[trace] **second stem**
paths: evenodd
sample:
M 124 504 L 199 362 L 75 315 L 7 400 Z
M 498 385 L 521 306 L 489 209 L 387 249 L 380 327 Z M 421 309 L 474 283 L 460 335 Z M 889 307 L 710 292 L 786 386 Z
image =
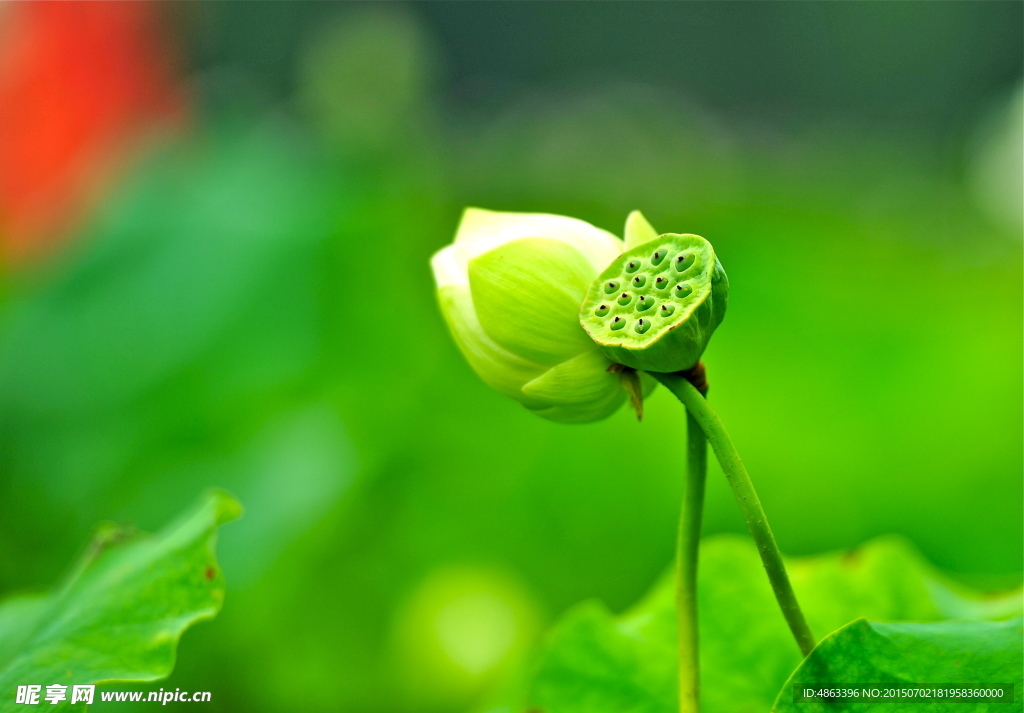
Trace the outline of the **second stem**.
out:
M 815 640 L 794 593 L 779 550 L 758 497 L 744 465 L 720 419 L 697 389 L 686 379 L 677 374 L 650 373 L 683 403 L 691 417 L 697 421 L 707 437 L 731 486 L 757 548 L 776 598 L 789 627 L 803 655 L 807 656 L 815 646 Z
M 701 426 L 692 415 L 687 412 L 687 471 L 678 531 L 676 574 L 676 605 L 678 622 L 679 650 L 679 692 L 681 713 L 697 713 L 699 709 L 699 643 L 697 597 L 697 568 L 706 477 L 707 440 Z

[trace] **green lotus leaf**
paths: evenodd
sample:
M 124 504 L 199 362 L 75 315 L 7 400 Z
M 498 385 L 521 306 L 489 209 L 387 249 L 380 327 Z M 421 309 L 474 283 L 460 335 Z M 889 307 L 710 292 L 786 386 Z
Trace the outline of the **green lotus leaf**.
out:
M 195 622 L 216 616 L 224 600 L 225 582 L 213 552 L 218 526 L 240 516 L 241 508 L 233 497 L 217 490 L 159 535 L 149 536 L 112 526 L 104 528 L 66 582 L 49 594 L 14 597 L 0 605 L 0 713 L 11 713 L 25 709 L 14 697 L 18 686 L 40 685 L 44 694 L 48 685 L 67 685 L 67 700 L 52 706 L 43 700 L 47 710 L 69 710 L 72 686 L 112 681 L 153 681 L 167 676 L 173 668 L 177 643 L 184 631 Z
M 713 333 L 724 317 L 727 303 L 728 279 L 710 243 L 702 237 L 688 234 L 667 234 L 629 249 L 610 264 L 590 286 L 580 309 L 580 323 L 610 360 L 636 369 L 657 372 L 673 372 L 691 368 L 697 363 Z M 643 234 L 646 230 L 637 217 L 634 232 Z
M 1021 696 L 1024 685 L 1024 659 L 1022 618 L 1006 621 L 953 621 L 924 623 L 910 622 L 883 623 L 859 619 L 825 637 L 782 687 L 772 713 L 810 713 L 843 712 L 900 713 L 910 710 L 926 713 L 954 713 L 958 711 L 977 713 L 1020 712 L 1024 707 Z M 987 697 L 946 697 L 950 690 L 979 686 L 995 695 Z M 934 687 L 943 689 L 941 696 L 934 690 L 923 699 L 915 688 L 928 690 Z M 848 694 L 833 697 L 813 694 L 824 689 Z
M 673 578 L 668 574 L 633 608 L 616 617 L 600 602 L 586 602 L 569 611 L 549 634 L 521 703 L 524 708 L 556 713 L 674 713 L 678 710 L 676 628 Z M 767 713 L 802 657 L 778 609 L 754 544 L 744 536 L 719 536 L 702 542 L 698 589 L 701 645 L 701 685 L 702 713 Z M 787 560 L 793 584 L 813 631 L 820 637 L 857 619 L 937 621 L 967 615 L 1005 617 L 1021 614 L 1020 591 L 998 597 L 984 596 L 953 584 L 932 568 L 905 540 L 887 536 L 852 551 Z

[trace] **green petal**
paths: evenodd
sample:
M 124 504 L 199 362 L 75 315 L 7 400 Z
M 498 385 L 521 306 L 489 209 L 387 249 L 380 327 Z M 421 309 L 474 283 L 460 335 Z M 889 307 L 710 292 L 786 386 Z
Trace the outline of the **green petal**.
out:
M 634 210 L 628 215 L 625 227 L 625 251 L 644 243 L 652 241 L 659 237 L 659 233 L 654 229 L 639 210 Z
M 545 371 L 545 367 L 512 354 L 490 339 L 481 326 L 477 318 L 469 288 L 466 284 L 439 288 L 438 297 L 442 312 L 453 338 L 470 365 L 486 384 L 500 393 L 523 403 L 528 407 L 541 407 L 543 403 L 532 399 L 522 392 L 522 386 L 534 379 Z
M 555 422 L 571 424 L 580 424 L 594 422 L 608 417 L 620 408 L 626 398 L 626 392 L 620 388 L 618 390 L 609 392 L 600 400 L 585 404 L 559 405 L 538 409 L 531 409 L 531 412 L 544 418 Z
M 597 272 L 580 252 L 565 242 L 543 238 L 526 238 L 509 242 L 469 261 L 468 275 L 472 298 L 480 324 L 495 342 L 517 356 L 549 366 L 554 366 L 592 348 L 593 344 L 579 323 L 579 306 Z
M 613 364 L 596 347 L 550 369 L 540 376 L 523 386 L 522 391 L 531 398 L 549 405 L 585 405 L 606 400 L 611 393 L 621 397 L 623 391 L 617 375 L 609 372 L 608 368 Z
M 626 393 L 621 386 L 617 375 L 607 372 L 611 363 L 598 351 L 592 349 L 551 369 L 523 387 L 523 392 L 532 399 L 549 403 L 548 407 L 532 410 L 536 414 L 553 421 L 565 423 L 585 423 L 600 420 L 609 416 L 621 407 L 626 398 Z
M 626 393 L 622 388 L 606 393 L 600 400 L 584 404 L 558 405 L 540 409 L 531 409 L 531 412 L 548 420 L 561 423 L 574 424 L 590 423 L 604 419 L 616 412 L 622 405 L 626 398 Z

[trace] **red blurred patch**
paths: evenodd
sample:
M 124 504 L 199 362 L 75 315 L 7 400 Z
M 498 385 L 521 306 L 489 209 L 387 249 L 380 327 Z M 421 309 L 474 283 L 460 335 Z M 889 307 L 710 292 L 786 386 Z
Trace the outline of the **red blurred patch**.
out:
M 7 260 L 19 261 L 47 250 L 66 237 L 143 133 L 157 124 L 176 123 L 184 116 L 185 97 L 174 77 L 167 44 L 160 35 L 157 3 L 120 1 L 99 3 L 21 2 L 0 6 L 0 249 Z

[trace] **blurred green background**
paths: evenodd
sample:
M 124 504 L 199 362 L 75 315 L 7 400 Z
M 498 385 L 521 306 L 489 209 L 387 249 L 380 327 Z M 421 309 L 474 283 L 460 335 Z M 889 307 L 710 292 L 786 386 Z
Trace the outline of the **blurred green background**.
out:
M 729 313 L 706 355 L 713 400 L 751 471 L 783 551 L 798 555 L 851 546 L 881 533 L 904 533 L 936 564 L 977 587 L 1018 585 L 1022 566 L 1022 372 L 1022 5 L 1018 3 L 439 3 L 423 4 L 243 3 L 160 4 L 158 22 L 192 107 L 185 128 L 134 139 L 92 206 L 45 259 L 5 267 L 0 302 L 0 592 L 22 591 L 54 583 L 103 518 L 156 529 L 211 484 L 229 488 L 247 507 L 244 519 L 225 528 L 219 545 L 230 591 L 220 617 L 185 634 L 169 687 L 212 691 L 211 711 L 458 711 L 485 705 L 549 621 L 580 599 L 597 596 L 619 610 L 639 597 L 671 560 L 681 475 L 641 446 L 665 434 L 683 449 L 683 410 L 661 389 L 652 396 L 643 424 L 624 410 L 604 423 L 573 427 L 544 422 L 483 386 L 456 351 L 435 305 L 427 258 L 451 239 L 463 206 L 570 214 L 619 234 L 628 211 L 641 208 L 658 230 L 699 233 L 714 242 L 732 282 Z M 355 308 L 381 278 L 399 287 L 401 322 L 365 325 Z M 706 533 L 745 529 L 721 473 L 711 466 Z

